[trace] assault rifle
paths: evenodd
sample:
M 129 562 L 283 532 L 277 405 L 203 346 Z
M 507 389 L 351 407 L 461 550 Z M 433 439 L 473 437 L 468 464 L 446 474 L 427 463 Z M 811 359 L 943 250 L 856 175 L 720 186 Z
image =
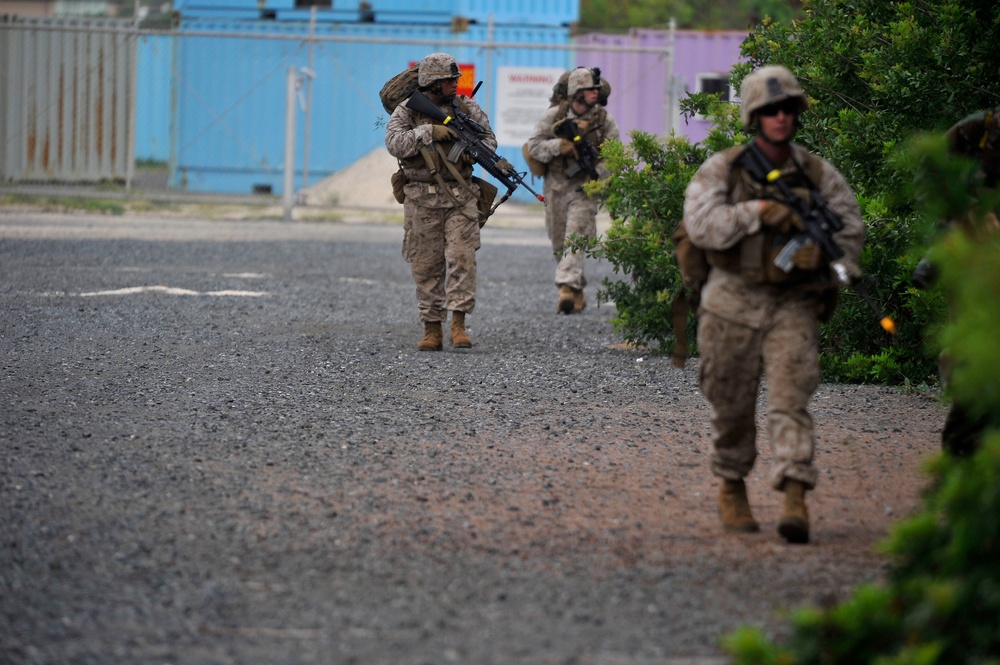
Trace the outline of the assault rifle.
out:
M 480 141 L 479 135 L 487 132 L 484 128 L 470 118 L 458 108 L 457 102 L 453 102 L 453 115 L 447 115 L 417 89 L 406 102 L 406 107 L 440 122 L 454 130 L 456 137 L 454 144 L 446 158 L 453 163 L 457 162 L 464 151 L 472 160 L 507 188 L 506 192 L 493 207 L 490 213 L 507 200 L 520 184 L 535 196 L 537 200 L 544 203 L 544 197 L 536 192 L 524 181 L 523 176 L 511 168 L 505 173 L 496 165 L 502 158 Z
M 566 139 L 574 143 L 578 159 L 565 170 L 566 177 L 573 177 L 582 170 L 593 180 L 601 179 L 596 168 L 599 158 L 598 152 L 591 142 L 585 135 L 581 135 L 576 122 L 569 117 L 557 125 L 555 133 L 557 137 Z
M 754 180 L 774 185 L 781 197 L 781 202 L 788 206 L 802 220 L 805 230 L 789 241 L 774 260 L 774 264 L 786 273 L 791 271 L 794 266 L 794 255 L 804 246 L 811 243 L 818 246 L 824 258 L 830 265 L 840 284 L 853 287 L 875 313 L 884 329 L 891 334 L 895 331 L 895 322 L 884 314 L 868 293 L 864 283 L 860 281 L 853 283 L 843 262 L 844 252 L 832 236 L 844 228 L 843 220 L 838 214 L 828 208 L 826 200 L 817 190 L 810 188 L 811 206 L 794 192 L 782 178 L 782 174 L 763 153 L 756 142 L 752 142 L 747 150 L 743 153 L 742 164 Z

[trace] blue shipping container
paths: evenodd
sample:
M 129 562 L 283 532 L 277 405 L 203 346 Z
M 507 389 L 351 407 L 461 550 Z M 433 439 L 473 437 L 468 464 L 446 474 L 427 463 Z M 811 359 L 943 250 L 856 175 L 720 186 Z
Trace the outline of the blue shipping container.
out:
M 286 79 L 288 68 L 302 69 L 310 63 L 310 46 L 306 39 L 266 39 L 262 37 L 306 37 L 309 24 L 274 21 L 213 21 L 200 19 L 183 22 L 183 30 L 236 36 L 183 37 L 177 45 L 177 66 L 174 89 L 177 106 L 171 152 L 171 187 L 187 190 L 240 193 L 261 192 L 282 193 L 285 149 Z M 446 25 L 317 24 L 315 36 L 357 41 L 314 41 L 312 47 L 312 100 L 309 122 L 309 181 L 302 178 L 306 113 L 296 110 L 295 185 L 298 190 L 348 166 L 375 149 L 384 149 L 384 129 L 388 117 L 377 96 L 386 80 L 430 52 L 448 51 L 463 65 L 472 65 L 477 79 L 485 81 L 477 99 L 492 117 L 495 102 L 496 69 L 503 66 L 572 67 L 572 51 L 555 48 L 504 48 L 499 50 L 460 44 L 484 42 L 491 37 L 488 26 L 471 25 L 465 33 L 456 34 Z M 568 29 L 560 28 L 496 26 L 492 32 L 492 42 L 548 46 L 568 44 Z M 520 155 L 520 145 L 502 146 L 500 152 L 522 170 L 528 170 Z M 309 98 L 304 87 L 301 100 Z

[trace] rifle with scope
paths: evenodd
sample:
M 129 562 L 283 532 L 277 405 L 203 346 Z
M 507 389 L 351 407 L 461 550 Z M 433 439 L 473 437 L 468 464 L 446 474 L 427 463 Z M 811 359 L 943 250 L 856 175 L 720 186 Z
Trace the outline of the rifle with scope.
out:
M 516 172 L 512 167 L 506 173 L 496 165 L 502 158 L 482 142 L 479 137 L 487 131 L 459 109 L 457 101 L 453 102 L 452 115 L 447 114 L 434 104 L 417 89 L 405 103 L 408 108 L 440 122 L 454 131 L 456 136 L 454 143 L 446 159 L 455 164 L 464 152 L 472 160 L 507 188 L 506 192 L 493 207 L 490 214 L 500 205 L 506 201 L 519 185 L 524 187 L 535 196 L 538 201 L 544 203 L 544 197 L 533 190 L 523 179 L 523 175 Z

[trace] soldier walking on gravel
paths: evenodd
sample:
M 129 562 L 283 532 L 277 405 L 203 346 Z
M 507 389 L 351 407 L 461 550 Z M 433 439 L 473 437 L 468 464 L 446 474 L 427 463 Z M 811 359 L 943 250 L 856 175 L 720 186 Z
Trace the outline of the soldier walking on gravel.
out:
M 403 190 L 404 224 L 403 257 L 410 263 L 416 291 L 420 319 L 424 322 L 424 336 L 418 343 L 419 351 L 441 351 L 443 346 L 442 324 L 451 311 L 451 343 L 454 348 L 469 348 L 473 345 L 466 328 L 466 316 L 474 310 L 476 290 L 476 253 L 480 246 L 479 187 L 472 178 L 474 164 L 465 152 L 457 163 L 449 162 L 447 155 L 456 135 L 451 128 L 400 104 L 393 112 L 387 124 L 385 142 L 388 152 L 400 161 L 405 179 Z M 453 115 L 453 104 L 486 132 L 478 138 L 491 150 L 496 150 L 497 142 L 486 114 L 474 100 L 456 95 L 460 71 L 454 57 L 444 53 L 433 53 L 423 58 L 418 67 L 418 89 L 447 115 Z
M 741 117 L 746 130 L 756 133 L 752 143 L 712 155 L 699 169 L 686 190 L 684 222 L 693 245 L 705 249 L 711 268 L 700 298 L 698 340 L 700 355 L 700 388 L 712 407 L 713 439 L 710 470 L 721 479 L 719 502 L 723 527 L 730 531 L 751 532 L 760 530 L 749 504 L 744 480 L 757 458 L 755 409 L 763 372 L 767 379 L 767 428 L 775 459 L 770 484 L 786 496 L 777 531 L 790 543 L 807 543 L 810 527 L 804 494 L 816 484 L 813 423 L 807 404 L 819 384 L 818 323 L 831 315 L 836 302 L 837 282 L 816 244 L 806 244 L 794 254 L 794 267 L 787 273 L 774 265 L 776 254 L 805 227 L 800 217 L 787 205 L 773 180 L 751 176 L 748 160 L 764 155 L 771 175 L 780 168 L 780 178 L 802 200 L 814 202 L 821 196 L 829 210 L 841 215 L 844 228 L 833 237 L 846 255 L 840 264 L 852 280 L 861 275 L 856 263 L 864 241 L 864 227 L 855 196 L 843 176 L 826 161 L 793 142 L 800 114 L 808 108 L 808 99 L 792 74 L 785 67 L 767 66 L 750 73 L 743 83 Z
M 599 157 L 600 147 L 607 139 L 620 139 L 619 126 L 603 105 L 598 104 L 602 81 L 598 69 L 578 68 L 570 73 L 567 82 L 567 99 L 550 107 L 542 116 L 526 146 L 528 157 L 544 167 L 544 195 L 546 202 L 546 226 L 551 245 L 556 254 L 563 252 L 566 239 L 574 233 L 588 237 L 597 236 L 596 219 L 599 201 L 581 191 L 583 184 L 593 179 L 607 177 L 608 173 Z M 583 252 L 566 252 L 559 258 L 555 273 L 555 283 L 559 289 L 557 311 L 565 314 L 580 313 L 586 306 L 584 288 L 586 284 Z

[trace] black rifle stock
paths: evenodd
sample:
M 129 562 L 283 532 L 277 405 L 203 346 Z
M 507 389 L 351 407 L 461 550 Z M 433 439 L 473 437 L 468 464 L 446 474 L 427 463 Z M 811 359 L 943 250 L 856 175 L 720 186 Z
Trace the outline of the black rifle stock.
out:
M 596 168 L 599 160 L 599 155 L 596 149 L 588 138 L 580 134 L 577 123 L 573 119 L 567 118 L 556 127 L 556 136 L 570 141 L 574 144 L 577 154 L 577 159 L 566 171 L 567 177 L 572 177 L 582 170 L 593 180 L 601 179 Z
M 453 107 L 453 115 L 449 115 L 440 109 L 418 90 L 414 92 L 406 103 L 406 107 L 440 122 L 454 131 L 456 135 L 455 144 L 448 156 L 449 161 L 456 162 L 463 151 L 477 164 L 506 187 L 507 191 L 490 212 L 506 201 L 519 185 L 523 186 L 544 204 L 544 197 L 536 192 L 524 182 L 523 175 L 518 173 L 512 167 L 508 173 L 503 171 L 496 165 L 502 158 L 480 141 L 479 135 L 485 133 L 485 129 L 459 110 L 456 102 Z
M 781 196 L 781 202 L 790 207 L 803 222 L 805 230 L 788 242 L 775 259 L 774 264 L 785 272 L 790 272 L 794 266 L 794 256 L 800 248 L 809 243 L 816 244 L 841 284 L 853 287 L 875 313 L 884 329 L 891 334 L 896 330 L 892 319 L 884 314 L 868 293 L 862 281 L 852 282 L 843 263 L 844 253 L 832 235 L 845 228 L 841 216 L 828 208 L 825 198 L 816 190 L 811 188 L 812 205 L 801 198 L 781 178 L 782 174 L 762 152 L 756 142 L 752 142 L 749 148 L 743 154 L 742 165 L 757 182 L 773 184 Z

